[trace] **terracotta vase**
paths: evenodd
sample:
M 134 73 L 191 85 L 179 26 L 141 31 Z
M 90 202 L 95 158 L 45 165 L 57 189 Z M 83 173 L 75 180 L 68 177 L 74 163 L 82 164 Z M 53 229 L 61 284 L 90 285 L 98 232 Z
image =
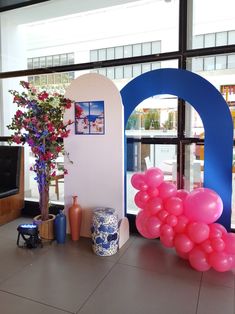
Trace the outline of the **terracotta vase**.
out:
M 36 216 L 33 220 L 35 224 L 39 225 L 38 226 L 39 234 L 42 239 L 47 240 L 53 240 L 54 238 L 54 221 L 56 216 L 52 214 L 49 214 L 49 219 L 44 221 L 41 220 L 41 215 Z
M 71 207 L 69 208 L 68 212 L 70 228 L 71 235 L 71 239 L 74 241 L 78 241 L 80 237 L 81 224 L 82 218 L 82 210 L 78 203 L 78 198 L 77 196 L 73 196 L 73 203 Z

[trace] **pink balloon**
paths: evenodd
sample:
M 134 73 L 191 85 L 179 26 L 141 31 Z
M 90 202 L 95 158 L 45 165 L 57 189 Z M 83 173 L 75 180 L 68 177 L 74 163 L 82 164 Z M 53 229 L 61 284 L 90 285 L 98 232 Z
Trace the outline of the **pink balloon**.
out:
M 146 223 L 146 227 L 147 231 L 151 236 L 152 237 L 156 238 L 160 237 L 160 228 L 162 224 L 162 222 L 155 216 L 151 216 L 147 219 Z
M 222 236 L 226 234 L 227 234 L 227 232 L 226 228 L 222 225 L 218 223 L 213 223 L 209 225 L 210 229 L 210 238 L 217 237 L 221 237 L 222 234 Z
M 156 197 L 159 195 L 159 191 L 158 188 L 152 187 L 148 187 L 147 192 L 149 194 L 150 198 L 152 197 Z
M 161 210 L 163 209 L 163 203 L 161 198 L 157 197 L 152 197 L 154 198 L 150 198 L 147 203 L 147 208 L 152 214 L 156 214 L 157 213 Z
M 159 219 L 163 222 L 165 222 L 168 215 L 169 215 L 167 211 L 163 209 L 159 211 L 157 215 Z
M 147 202 L 149 199 L 149 194 L 148 196 L 147 192 L 143 191 L 138 191 L 135 196 L 134 199 L 134 201 L 137 206 L 138 207 L 142 209 L 144 209 L 146 206 Z
M 207 256 L 202 250 L 197 247 L 196 247 L 192 249 L 192 250 L 189 254 L 189 261 L 191 266 L 195 269 L 199 271 L 206 271 L 210 269 L 211 267 L 208 261 Z
M 166 224 L 163 224 L 160 229 L 160 235 L 163 236 L 167 235 L 172 236 L 174 236 L 174 231 L 172 227 Z
M 138 190 L 141 190 L 142 186 L 146 184 L 145 179 L 145 175 L 142 173 L 136 173 L 132 175 L 131 179 L 131 183 L 134 188 Z
M 185 230 L 187 226 L 189 221 L 187 217 L 183 215 L 181 215 L 177 217 L 177 221 L 178 219 L 176 226 L 175 225 L 174 229 L 176 233 L 181 233 L 185 232 Z
M 219 238 L 212 238 L 211 241 L 211 245 L 214 250 L 214 251 L 219 252 L 223 251 L 225 248 L 225 241 L 224 243 L 223 239 Z
M 207 254 L 209 254 L 213 252 L 213 248 L 211 244 L 211 241 L 208 239 L 206 240 L 200 244 L 200 248 Z
M 188 195 L 190 193 L 188 191 L 183 189 L 179 189 L 178 191 L 177 189 L 176 196 L 176 197 L 181 199 L 183 202 Z
M 184 206 L 185 208 L 184 213 L 191 221 L 195 221 L 202 222 L 209 224 L 215 221 L 221 216 L 223 208 L 223 204 L 221 199 L 219 195 L 211 189 L 205 188 L 198 188 L 189 193 L 184 202 Z
M 147 227 L 147 222 L 150 216 L 150 215 L 147 211 L 143 210 L 140 210 L 136 217 L 136 226 L 139 233 L 144 237 L 150 239 L 154 239 L 155 237 L 148 232 Z
M 176 195 L 177 188 L 176 188 L 175 184 L 168 182 L 164 182 L 166 181 L 162 182 L 160 186 L 158 187 L 159 191 L 159 195 L 162 199 L 166 199 L 170 197 L 172 197 Z
M 155 188 L 159 186 L 163 181 L 164 177 L 162 170 L 158 168 L 149 168 L 145 173 L 145 179 L 148 186 L 151 187 Z
M 165 247 L 170 248 L 174 246 L 174 236 L 166 234 L 160 236 L 160 240 Z
M 231 258 L 224 252 L 214 252 L 209 255 L 209 262 L 211 265 L 216 271 L 223 272 L 230 270 L 232 268 L 233 262 Z
M 176 216 L 171 214 L 169 215 L 168 215 L 166 219 L 166 223 L 172 227 L 176 226 L 178 222 L 178 220 Z
M 183 209 L 184 211 L 183 205 L 183 201 L 178 197 L 175 196 L 168 198 L 165 203 L 165 208 L 169 213 L 170 214 L 174 214 L 172 215 L 178 216 L 182 214 L 183 214 Z
M 187 228 L 187 232 L 191 240 L 196 243 L 201 243 L 206 240 L 208 239 L 209 235 L 210 229 L 208 225 L 202 222 L 192 222 L 188 224 Z
M 235 254 L 235 234 L 233 233 L 227 233 L 227 235 L 224 235 L 223 240 L 224 238 L 225 248 L 225 252 L 231 254 Z
M 178 252 L 187 253 L 191 251 L 193 249 L 194 245 L 193 241 L 191 241 L 191 240 L 187 235 L 183 234 L 178 234 L 175 236 L 174 243 L 175 247 L 177 251 Z

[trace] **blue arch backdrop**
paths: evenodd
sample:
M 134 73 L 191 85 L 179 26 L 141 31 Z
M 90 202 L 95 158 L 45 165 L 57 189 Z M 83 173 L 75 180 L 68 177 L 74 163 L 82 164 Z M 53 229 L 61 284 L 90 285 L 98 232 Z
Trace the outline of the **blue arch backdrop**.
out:
M 223 212 L 218 221 L 229 230 L 231 225 L 231 207 L 232 185 L 232 163 L 233 141 L 233 124 L 231 115 L 227 104 L 222 96 L 214 86 L 206 80 L 198 75 L 189 71 L 180 69 L 158 69 L 142 74 L 131 81 L 121 90 L 121 94 L 124 107 L 124 118 L 125 126 L 129 117 L 137 105 L 144 100 L 152 96 L 162 94 L 170 94 L 178 96 L 191 104 L 198 112 L 203 122 L 205 133 L 204 156 L 204 187 L 210 188 L 217 192 L 222 199 L 224 207 Z

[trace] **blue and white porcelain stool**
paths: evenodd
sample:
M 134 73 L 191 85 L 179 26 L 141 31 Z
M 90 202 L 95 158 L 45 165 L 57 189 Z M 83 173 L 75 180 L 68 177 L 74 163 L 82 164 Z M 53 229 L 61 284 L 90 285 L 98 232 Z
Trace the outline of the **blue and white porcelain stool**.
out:
M 115 254 L 118 250 L 119 236 L 118 221 L 118 217 L 114 209 L 110 208 L 96 208 L 93 212 L 92 222 L 91 229 L 92 247 L 94 252 L 95 253 L 100 256 L 109 256 Z

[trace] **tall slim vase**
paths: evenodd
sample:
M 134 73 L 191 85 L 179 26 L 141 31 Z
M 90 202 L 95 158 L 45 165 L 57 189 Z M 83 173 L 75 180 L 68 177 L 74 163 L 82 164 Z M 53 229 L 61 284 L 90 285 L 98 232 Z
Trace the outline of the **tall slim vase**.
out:
M 71 207 L 69 208 L 68 212 L 70 228 L 71 235 L 71 239 L 74 241 L 78 241 L 80 237 L 81 224 L 82 218 L 82 210 L 78 203 L 78 198 L 77 196 L 73 196 L 73 203 Z

